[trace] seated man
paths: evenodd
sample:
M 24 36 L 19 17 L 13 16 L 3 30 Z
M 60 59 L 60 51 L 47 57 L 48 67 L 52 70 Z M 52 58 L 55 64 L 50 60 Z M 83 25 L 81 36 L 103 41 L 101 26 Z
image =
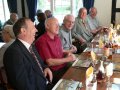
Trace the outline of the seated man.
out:
M 76 17 L 75 22 L 74 29 L 73 27 L 72 34 L 73 38 L 75 38 L 75 43 L 74 44 L 77 48 L 77 53 L 79 53 L 83 52 L 87 45 L 86 43 L 91 41 L 93 37 L 92 32 L 91 34 L 90 28 L 86 20 L 87 12 L 86 8 L 82 8 L 79 10 L 78 17 Z
M 78 17 L 76 17 L 75 22 L 74 29 L 73 27 L 72 33 L 73 37 L 78 40 L 81 44 L 88 42 L 90 42 L 93 37 L 92 33 L 90 32 L 90 28 L 86 20 L 87 12 L 86 8 L 81 8 L 79 11 Z
M 46 16 L 46 18 L 48 18 L 53 17 L 52 12 L 49 10 L 45 10 L 45 12 L 44 12 Z
M 97 9 L 95 7 L 91 7 L 93 8 L 90 8 L 89 13 L 87 16 L 87 20 L 90 27 L 92 33 L 95 34 L 100 30 L 103 28 L 101 27 L 99 22 L 96 16 L 97 16 Z
M 13 25 L 18 19 L 18 15 L 15 13 L 11 13 L 10 15 L 10 19 L 5 22 L 3 26 L 4 27 L 6 25 Z
M 44 61 L 51 69 L 53 73 L 53 84 L 55 84 L 62 76 L 66 71 L 68 69 L 67 64 L 68 66 L 68 62 L 72 62 L 76 60 L 74 59 L 76 59 L 74 55 L 69 53 L 69 54 L 64 55 L 63 48 L 62 50 L 62 45 L 60 37 L 58 35 L 59 31 L 59 27 L 58 20 L 56 18 L 52 17 L 50 18 L 49 18 L 45 21 L 46 33 L 44 33 L 40 38 L 39 37 L 35 43 L 35 45 L 40 55 Z
M 16 39 L 7 49 L 4 55 L 3 61 L 7 76 L 7 80 L 14 90 L 47 90 L 47 81 L 46 76 L 48 76 L 50 81 L 52 81 L 52 73 L 50 69 L 45 65 L 44 64 L 40 57 L 35 48 L 31 46 L 33 42 L 35 39 L 35 34 L 37 31 L 32 21 L 28 18 L 21 18 L 14 24 L 13 29 L 14 33 L 16 37 Z
M 74 53 L 78 50 L 77 49 L 73 44 L 72 46 L 72 42 L 71 29 L 73 28 L 75 19 L 73 15 L 71 15 L 69 14 L 65 16 L 63 22 L 63 23 L 60 29 L 59 33 L 62 43 L 64 51 L 65 50 L 68 52 Z
M 36 27 L 37 31 L 38 30 L 37 34 L 36 39 L 40 37 L 41 35 L 45 33 L 46 29 L 45 31 L 45 21 L 46 17 L 44 13 L 38 13 L 37 16 L 37 18 L 39 22 L 37 26 Z

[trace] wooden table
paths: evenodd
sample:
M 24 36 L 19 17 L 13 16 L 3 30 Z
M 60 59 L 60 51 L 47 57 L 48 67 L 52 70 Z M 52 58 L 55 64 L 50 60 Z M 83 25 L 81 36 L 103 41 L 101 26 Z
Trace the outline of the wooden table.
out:
M 83 87 L 79 89 L 82 90 L 86 90 L 86 84 L 85 86 L 86 78 L 86 72 L 87 68 L 83 68 L 83 67 L 76 68 L 73 66 L 72 65 L 64 75 L 62 78 L 62 79 L 71 80 L 71 79 L 77 81 L 79 81 L 83 83 Z M 90 51 L 87 51 L 87 48 L 84 52 L 79 55 L 77 55 L 77 58 L 79 58 L 79 60 L 85 60 L 90 57 Z M 120 62 L 120 54 L 112 54 L 114 55 L 110 55 L 109 60 L 111 60 L 111 61 L 116 63 Z M 106 82 L 101 82 L 103 83 L 97 83 L 97 90 L 106 90 Z M 111 78 L 111 80 L 112 82 L 114 78 L 120 78 L 120 72 L 117 72 L 115 70 Z M 91 43 L 93 44 L 93 49 L 94 47 L 95 49 L 98 44 L 97 40 L 99 39 L 98 35 L 99 36 L 98 34 Z
M 86 69 L 84 68 L 80 68 L 78 69 L 77 67 L 77 69 L 73 67 L 72 67 L 64 74 L 63 79 L 66 79 L 71 80 L 71 79 L 82 82 L 83 83 L 83 87 L 79 90 L 86 90 L 86 85 L 85 84 L 86 76 L 85 78 L 86 74 L 85 76 Z M 97 83 L 97 90 L 106 90 L 106 82 L 101 82 L 103 83 Z M 114 75 L 111 77 L 111 81 L 113 78 L 120 78 L 120 72 L 116 72 L 112 74 Z

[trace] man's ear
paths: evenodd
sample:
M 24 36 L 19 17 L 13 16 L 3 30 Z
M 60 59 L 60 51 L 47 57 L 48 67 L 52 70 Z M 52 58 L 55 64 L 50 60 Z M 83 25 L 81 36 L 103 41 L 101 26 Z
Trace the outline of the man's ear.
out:
M 25 28 L 21 28 L 21 33 L 25 33 L 26 32 Z
M 49 25 L 47 24 L 46 23 L 46 28 L 49 29 Z

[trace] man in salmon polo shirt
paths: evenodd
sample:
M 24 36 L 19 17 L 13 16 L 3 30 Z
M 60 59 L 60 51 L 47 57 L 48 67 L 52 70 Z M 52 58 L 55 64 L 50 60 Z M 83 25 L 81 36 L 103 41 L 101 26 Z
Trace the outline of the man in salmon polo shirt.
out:
M 44 33 L 40 38 L 39 37 L 35 43 L 36 48 L 41 57 L 48 66 L 49 66 L 53 73 L 53 84 L 54 84 L 59 80 L 69 67 L 71 65 L 67 64 L 76 60 L 76 58 L 73 54 L 65 52 L 65 50 L 63 50 L 61 40 L 59 36 L 58 37 L 59 29 L 59 24 L 57 19 L 53 17 L 52 17 L 50 18 L 49 18 L 45 21 L 46 33 Z

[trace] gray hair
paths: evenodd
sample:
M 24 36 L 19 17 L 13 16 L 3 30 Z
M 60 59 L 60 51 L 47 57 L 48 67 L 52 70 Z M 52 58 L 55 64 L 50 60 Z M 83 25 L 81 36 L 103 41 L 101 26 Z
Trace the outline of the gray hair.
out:
M 91 10 L 94 9 L 95 9 L 97 13 L 97 8 L 96 7 L 92 7 L 89 9 L 89 13 L 91 13 Z
M 50 25 L 49 21 L 57 19 L 56 20 L 58 19 L 54 17 L 49 17 L 51 18 L 47 18 L 45 21 L 45 29 L 48 25 L 49 23 Z
M 79 9 L 78 16 L 84 11 L 82 10 L 88 10 L 84 7 L 83 7 Z
M 13 25 L 5 25 L 2 32 L 6 32 L 9 33 L 10 37 L 14 39 L 15 39 L 15 36 L 13 30 Z
M 64 17 L 63 21 L 63 25 L 65 21 L 68 20 L 69 17 L 73 17 L 75 21 L 75 19 L 74 16 L 72 14 L 68 14 Z

